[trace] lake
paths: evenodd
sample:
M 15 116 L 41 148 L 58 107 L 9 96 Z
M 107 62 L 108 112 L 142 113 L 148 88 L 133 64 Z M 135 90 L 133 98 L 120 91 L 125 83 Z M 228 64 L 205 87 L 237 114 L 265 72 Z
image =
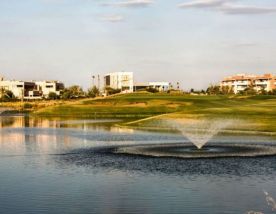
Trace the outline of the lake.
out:
M 108 147 L 143 144 L 182 143 L 189 143 L 184 137 L 177 133 L 171 133 L 123 128 L 116 125 L 120 120 L 90 119 L 85 120 L 56 118 L 50 119 L 22 116 L 1 116 L 0 124 L 0 213 L 105 213 L 169 213 L 230 214 L 246 213 L 251 210 L 267 213 L 276 213 L 267 205 L 264 190 L 276 199 L 276 157 L 240 158 L 196 159 L 158 158 L 108 153 Z M 211 140 L 223 143 L 227 142 L 244 143 L 251 142 L 276 144 L 275 138 L 267 136 L 220 135 Z

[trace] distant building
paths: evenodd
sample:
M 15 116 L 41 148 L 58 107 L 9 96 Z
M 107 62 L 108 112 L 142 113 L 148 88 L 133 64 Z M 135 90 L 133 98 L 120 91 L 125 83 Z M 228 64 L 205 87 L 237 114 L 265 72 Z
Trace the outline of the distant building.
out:
M 65 89 L 64 84 L 58 81 L 38 81 L 40 82 L 35 82 L 40 92 L 41 90 L 43 97 L 47 98 L 48 97 L 50 93 L 54 93 L 59 96 L 61 95 L 61 92 Z
M 149 88 L 149 83 L 135 83 L 134 86 L 134 91 L 138 91 L 147 90 L 145 89 Z
M 262 76 L 257 76 L 254 81 L 254 87 L 257 92 L 264 90 L 268 92 L 273 90 L 276 89 L 276 76 L 274 76 L 271 74 L 266 74 Z
M 64 88 L 64 84 L 56 81 L 42 81 L 40 82 L 26 81 L 8 80 L 4 80 L 2 77 L 0 80 L 0 89 L 8 90 L 12 92 L 16 99 L 40 99 L 44 97 L 46 97 L 47 98 L 50 92 L 55 92 L 58 96 Z
M 249 87 L 253 87 L 257 92 L 264 90 L 268 92 L 274 90 L 272 89 L 276 89 L 276 76 L 271 75 L 273 74 L 255 75 L 238 74 L 236 75 L 224 78 L 221 82 L 221 87 L 223 87 L 228 86 L 228 87 L 233 89 L 234 93 L 236 94 L 244 90 Z
M 133 73 L 131 72 L 113 72 L 115 73 L 110 73 L 105 75 L 104 78 L 104 87 L 107 88 L 118 89 L 125 93 L 132 93 L 134 84 L 133 81 Z
M 33 82 L 20 81 L 12 80 L 3 80 L 3 78 L 0 82 L 0 88 L 6 90 L 8 90 L 12 92 L 16 98 L 20 99 L 37 98 L 41 97 L 41 95 L 37 89 L 36 84 Z
M 149 87 L 154 88 L 161 92 L 164 92 L 169 90 L 170 88 L 170 83 L 168 82 L 149 82 Z

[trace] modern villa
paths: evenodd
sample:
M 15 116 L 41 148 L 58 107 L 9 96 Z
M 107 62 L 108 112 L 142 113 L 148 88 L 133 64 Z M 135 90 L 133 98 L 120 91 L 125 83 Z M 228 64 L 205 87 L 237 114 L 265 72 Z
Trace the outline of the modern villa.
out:
M 249 87 L 253 87 L 257 92 L 264 90 L 268 92 L 274 90 L 272 89 L 276 89 L 276 76 L 271 75 L 273 74 L 255 75 L 238 74 L 236 75 L 227 77 L 221 81 L 221 82 L 220 86 L 223 87 L 227 86 L 233 89 L 234 93 L 236 94 L 244 90 Z
M 118 89 L 122 91 L 124 93 L 131 93 L 134 91 L 134 87 L 133 72 L 113 72 L 115 73 L 110 73 L 105 75 L 104 78 L 104 87 L 107 88 Z
M 52 92 L 58 95 L 59 97 L 61 94 L 62 90 L 64 90 L 64 88 L 65 88 L 63 83 L 58 81 L 42 81 L 38 82 L 35 82 L 40 92 L 41 91 L 43 95 L 43 96 L 47 98 L 51 92 Z
M 38 99 L 47 98 L 50 92 L 57 93 L 55 94 L 60 95 L 60 93 L 64 88 L 64 84 L 60 82 L 56 81 L 42 81 L 38 82 L 30 81 L 7 80 L 4 80 L 2 77 L 0 80 L 0 89 L 3 89 L 8 90 L 12 92 L 16 98 L 21 99 Z

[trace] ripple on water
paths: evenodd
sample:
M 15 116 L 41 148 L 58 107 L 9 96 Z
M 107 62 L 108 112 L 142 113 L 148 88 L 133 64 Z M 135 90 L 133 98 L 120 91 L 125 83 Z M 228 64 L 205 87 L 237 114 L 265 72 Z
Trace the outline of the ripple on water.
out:
M 170 175 L 186 175 L 191 176 L 204 175 L 221 176 L 230 177 L 235 176 L 242 177 L 244 176 L 257 178 L 266 175 L 265 178 L 276 176 L 276 159 L 275 155 L 254 157 L 250 156 L 237 156 L 214 158 L 205 157 L 197 158 L 184 158 L 163 156 L 163 157 L 158 156 L 140 155 L 123 152 L 121 151 L 126 148 L 134 148 L 137 146 L 113 146 L 111 147 L 107 147 L 86 149 L 76 150 L 69 154 L 65 154 L 61 156 L 57 156 L 56 159 L 60 164 L 74 164 L 80 166 L 110 170 L 128 171 L 138 171 L 144 173 L 164 173 Z M 210 146 L 206 149 L 209 154 L 229 151 L 234 152 L 232 150 L 237 148 L 231 148 L 231 149 L 223 147 L 217 148 Z M 177 152 L 178 156 L 184 149 L 184 152 L 194 152 L 192 148 L 188 147 L 186 148 L 180 148 Z M 256 152 L 256 147 L 244 148 L 244 152 Z M 261 148 L 257 148 L 258 151 Z

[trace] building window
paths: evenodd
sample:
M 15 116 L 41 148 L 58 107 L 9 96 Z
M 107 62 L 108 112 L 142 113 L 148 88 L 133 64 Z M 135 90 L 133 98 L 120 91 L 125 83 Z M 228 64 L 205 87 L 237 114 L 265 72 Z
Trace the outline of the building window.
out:
M 111 83 L 110 79 L 110 75 L 109 75 L 105 77 L 105 84 L 106 86 L 110 86 L 110 81 Z

